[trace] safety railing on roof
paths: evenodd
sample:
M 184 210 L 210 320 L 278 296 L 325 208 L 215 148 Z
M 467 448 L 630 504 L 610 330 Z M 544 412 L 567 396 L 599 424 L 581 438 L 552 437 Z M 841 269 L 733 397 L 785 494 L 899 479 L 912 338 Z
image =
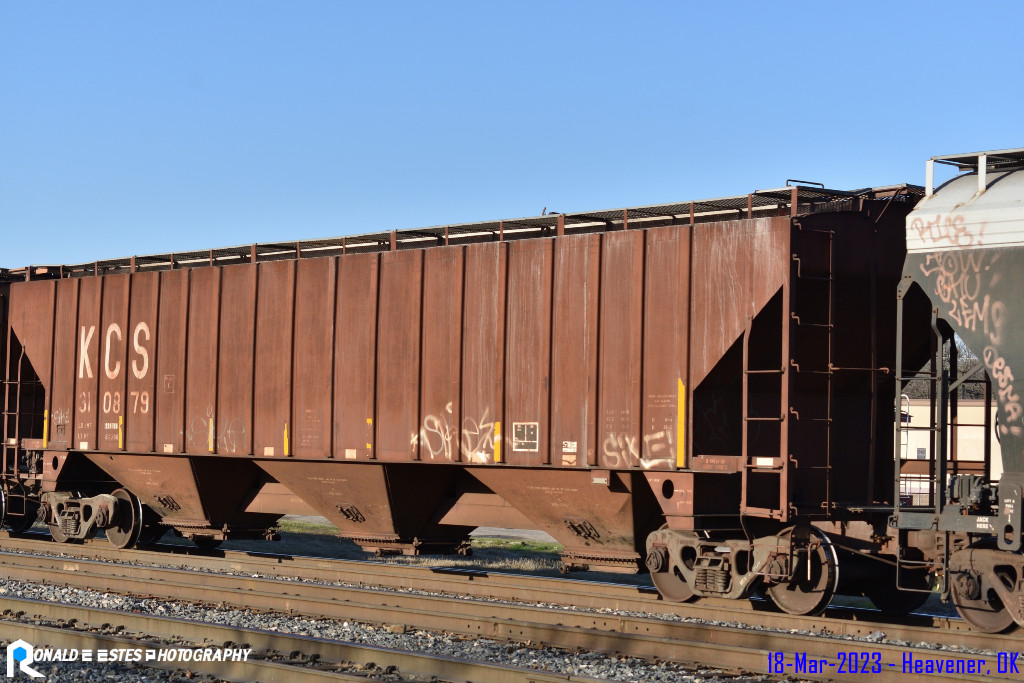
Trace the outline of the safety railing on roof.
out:
M 850 192 L 803 185 L 795 185 L 777 189 L 763 190 L 739 196 L 627 208 L 575 213 L 549 213 L 532 217 L 381 232 L 342 237 L 259 244 L 113 259 L 70 265 L 29 267 L 0 272 L 0 280 L 51 279 L 247 263 L 468 244 L 480 242 L 503 241 L 674 225 L 688 225 L 716 221 L 805 214 L 821 211 L 854 210 L 860 200 L 868 198 L 903 200 L 923 195 L 923 188 L 907 185 L 872 188 Z

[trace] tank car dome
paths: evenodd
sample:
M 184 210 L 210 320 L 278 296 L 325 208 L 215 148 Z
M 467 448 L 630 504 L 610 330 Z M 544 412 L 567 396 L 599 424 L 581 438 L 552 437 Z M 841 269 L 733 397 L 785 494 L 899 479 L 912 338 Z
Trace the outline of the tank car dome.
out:
M 928 161 L 926 196 L 907 217 L 907 247 L 909 252 L 933 252 L 942 250 L 979 248 L 1014 245 L 1024 245 L 1024 148 L 938 157 Z M 965 172 L 932 191 L 933 163 L 953 164 Z

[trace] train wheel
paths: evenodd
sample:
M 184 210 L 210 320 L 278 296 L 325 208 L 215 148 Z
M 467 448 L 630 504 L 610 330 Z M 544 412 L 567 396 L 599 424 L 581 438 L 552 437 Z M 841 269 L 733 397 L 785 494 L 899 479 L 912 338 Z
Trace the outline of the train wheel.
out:
M 111 494 L 118 500 L 114 514 L 114 525 L 104 531 L 108 540 L 115 548 L 123 549 L 131 547 L 137 544 L 143 527 L 143 512 L 140 500 L 128 491 L 124 489 L 117 489 Z
M 899 616 L 908 614 L 921 607 L 930 597 L 928 578 L 927 574 L 923 572 L 905 572 L 900 581 L 906 586 L 916 589 L 912 591 L 896 589 L 896 575 L 894 570 L 885 572 L 878 580 L 870 582 L 863 590 L 865 596 L 869 598 L 877 608 L 888 615 Z
M 39 507 L 38 503 L 30 502 L 25 514 L 17 516 L 9 515 L 5 516 L 5 523 L 13 533 L 23 533 L 32 527 L 37 520 L 38 511 Z
M 6 485 L 0 487 L 0 525 L 5 525 L 14 533 L 22 533 L 28 530 L 37 520 L 39 506 L 38 502 L 30 499 L 20 484 L 14 484 L 22 490 L 16 497 L 23 497 L 25 509 L 23 514 L 12 514 L 8 503 L 9 495 L 6 489 Z
M 58 543 L 66 543 L 70 541 L 70 536 L 63 532 L 60 528 L 59 524 L 53 523 L 48 523 L 49 532 L 53 540 Z
M 960 571 L 950 577 L 952 582 L 951 591 L 954 604 L 960 616 L 975 630 L 987 633 L 998 633 L 1008 630 L 1016 623 L 1003 604 L 994 587 L 990 586 L 986 577 L 967 571 Z M 1012 592 L 1015 588 L 1015 582 L 1011 571 L 1007 569 L 996 569 L 995 578 L 1000 581 Z
M 650 574 L 652 581 L 665 601 L 676 602 L 687 602 L 694 598 L 694 593 L 677 569 L 673 566 L 668 571 L 654 572 Z
M 797 565 L 789 581 L 769 586 L 766 591 L 769 598 L 784 612 L 797 615 L 809 615 L 818 614 L 826 608 L 834 595 L 838 584 L 838 563 L 837 554 L 833 545 L 826 535 L 815 528 L 813 534 L 819 542 L 808 549 L 801 549 L 795 554 Z

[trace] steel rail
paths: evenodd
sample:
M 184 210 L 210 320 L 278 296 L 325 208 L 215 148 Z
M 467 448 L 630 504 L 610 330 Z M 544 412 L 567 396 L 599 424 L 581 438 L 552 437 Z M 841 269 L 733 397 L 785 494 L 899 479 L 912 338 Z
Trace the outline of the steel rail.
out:
M 165 599 L 221 604 L 250 609 L 293 612 L 312 617 L 355 620 L 378 624 L 400 624 L 417 629 L 438 629 L 505 640 L 541 642 L 567 649 L 577 648 L 711 666 L 764 672 L 767 668 L 769 651 L 804 652 L 808 657 L 835 662 L 839 651 L 869 658 L 876 652 L 883 669 L 872 680 L 904 680 L 901 668 L 905 652 L 921 659 L 951 660 L 959 658 L 931 649 L 730 627 L 499 603 L 265 579 L 211 574 L 184 570 L 97 563 L 93 561 L 0 553 L 0 573 L 12 579 L 32 582 L 49 581 L 95 590 L 156 596 Z M 965 658 L 983 659 L 991 672 L 999 669 L 995 656 L 969 655 Z M 993 676 L 973 678 L 960 674 L 944 680 L 991 680 Z M 826 680 L 836 678 L 834 670 L 816 678 Z M 987 638 L 986 648 L 998 648 L 992 637 Z M 943 681 L 943 673 L 930 678 Z M 1005 650 L 1015 651 L 1018 641 Z
M 161 668 L 179 668 L 186 666 L 190 669 L 237 680 L 313 683 L 317 681 L 367 681 L 366 674 L 350 674 L 308 667 L 309 662 L 317 660 L 317 666 L 364 665 L 386 662 L 401 674 L 433 677 L 445 681 L 487 680 L 496 683 L 554 683 L 561 682 L 598 683 L 599 679 L 546 672 L 503 665 L 271 631 L 236 627 L 171 617 L 62 604 L 23 598 L 1 597 L 0 610 L 69 625 L 61 627 L 41 625 L 34 642 L 62 647 L 83 648 L 139 647 L 140 642 L 150 647 L 210 647 L 209 643 L 243 643 L 254 651 L 246 662 L 187 662 L 159 663 Z M 7 618 L 0 620 L 0 637 L 24 638 L 26 622 Z M 100 634 L 84 630 L 116 625 L 134 633 L 146 634 L 142 640 Z M 287 660 L 298 651 L 304 659 L 293 664 L 278 663 L 276 654 Z M 152 640 L 165 638 L 182 639 L 192 644 L 178 642 L 168 645 Z M 141 662 L 146 667 L 158 662 Z M 204 664 L 218 665 L 205 669 Z
M 833 607 L 821 616 L 800 616 L 776 612 L 767 601 L 741 601 L 705 598 L 695 603 L 683 604 L 662 601 L 654 588 L 582 580 L 521 575 L 453 567 L 433 567 L 237 551 L 204 551 L 183 546 L 163 545 L 154 550 L 117 550 L 104 541 L 82 544 L 61 544 L 40 538 L 4 537 L 0 534 L 3 549 L 34 552 L 42 550 L 92 559 L 162 564 L 214 571 L 293 577 L 310 581 L 335 582 L 389 589 L 416 589 L 489 599 L 532 602 L 592 609 L 609 609 L 705 619 L 713 612 L 716 621 L 747 623 L 768 628 L 815 631 L 862 637 L 881 630 L 897 639 L 986 649 L 991 637 L 972 631 L 959 618 L 913 615 L 890 619 L 873 610 Z

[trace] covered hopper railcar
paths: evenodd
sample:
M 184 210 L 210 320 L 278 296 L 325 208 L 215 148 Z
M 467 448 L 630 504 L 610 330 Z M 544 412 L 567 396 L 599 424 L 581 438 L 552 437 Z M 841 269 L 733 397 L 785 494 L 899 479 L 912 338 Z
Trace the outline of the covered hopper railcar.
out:
M 4 520 L 17 530 L 41 518 L 57 540 L 83 539 L 101 530 L 118 548 L 152 540 L 169 528 L 206 545 L 230 537 L 268 536 L 283 513 L 316 513 L 329 519 L 345 537 L 378 552 L 459 551 L 477 525 L 544 529 L 564 545 L 565 567 L 649 571 L 666 598 L 743 597 L 760 587 L 784 610 L 799 614 L 822 610 L 837 590 L 862 592 L 892 611 L 913 607 L 923 594 L 895 590 L 896 541 L 887 524 L 893 509 L 896 292 L 905 260 L 905 218 L 921 193 L 910 185 L 842 193 L 803 185 L 715 200 L 394 232 L 332 240 L 215 250 L 12 272 L 2 290 L 5 321 Z M 929 330 L 926 300 L 906 301 L 907 320 Z M 901 578 L 911 588 L 927 587 L 917 565 Z M 928 351 L 907 351 L 919 365 Z
M 924 384 L 931 399 L 930 418 L 921 424 L 898 423 L 896 461 L 901 463 L 895 490 L 917 484 L 918 495 L 897 496 L 892 525 L 898 530 L 900 577 L 923 571 L 931 571 L 942 591 L 951 595 L 960 615 L 976 629 L 993 632 L 1024 624 L 1024 556 L 1022 552 L 1024 501 L 1024 422 L 1019 377 L 1024 367 L 1024 158 L 1024 148 L 935 157 L 928 162 L 926 196 L 907 218 L 907 258 L 898 293 L 901 336 L 900 386 Z M 972 383 L 984 385 L 986 417 L 980 452 L 970 452 L 970 431 L 979 427 L 962 419 L 959 402 L 962 388 Z M 901 447 L 916 429 L 929 436 L 928 458 L 912 460 Z M 953 165 L 962 173 L 940 187 L 932 189 L 935 163 Z M 922 353 L 933 360 L 922 366 Z

